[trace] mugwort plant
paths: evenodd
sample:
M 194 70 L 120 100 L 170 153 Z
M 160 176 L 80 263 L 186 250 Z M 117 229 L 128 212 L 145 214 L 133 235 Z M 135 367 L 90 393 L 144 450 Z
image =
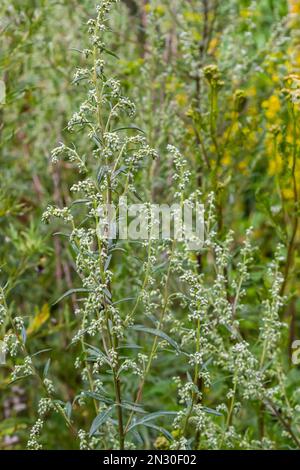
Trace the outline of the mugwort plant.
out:
M 106 450 L 156 449 L 169 450 L 300 448 L 300 420 L 298 320 L 299 218 L 299 93 L 300 87 L 297 27 L 298 0 L 271 2 L 151 0 L 147 2 L 102 0 L 83 29 L 90 2 L 75 6 L 60 1 L 37 7 L 24 0 L 22 10 L 17 2 L 4 1 L 0 35 L 7 29 L 7 51 L 0 61 L 7 69 L 0 84 L 0 148 L 7 148 L 0 178 L 0 224 L 4 220 L 0 251 L 0 385 L 4 392 L 0 445 L 6 448 Z M 50 141 L 54 144 L 47 171 L 44 151 Z M 290 67 L 287 37 L 293 42 L 293 71 Z M 40 48 L 48 65 L 44 70 L 37 58 Z M 57 17 L 65 29 L 62 37 L 57 30 Z M 70 88 L 69 74 L 74 65 L 75 71 Z

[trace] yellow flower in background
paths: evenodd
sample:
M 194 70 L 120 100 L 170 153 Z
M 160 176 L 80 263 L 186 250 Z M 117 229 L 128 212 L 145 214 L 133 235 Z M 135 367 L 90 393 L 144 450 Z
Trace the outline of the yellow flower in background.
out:
M 157 15 L 162 16 L 165 14 L 166 10 L 164 6 L 165 5 L 157 5 L 155 9 L 156 10 L 154 10 Z
M 273 83 L 278 83 L 280 80 L 279 76 L 277 74 L 273 74 L 271 78 Z
M 224 155 L 222 159 L 222 165 L 227 166 L 229 166 L 231 162 L 231 157 L 230 153 L 226 150 L 224 153 Z
M 196 41 L 201 41 L 202 39 L 202 34 L 198 31 L 193 28 L 192 27 L 191 32 L 192 38 Z
M 146 13 L 150 13 L 151 11 L 151 7 L 150 3 L 147 3 L 144 7 Z
M 177 77 L 168 77 L 166 83 L 166 89 L 167 93 L 172 93 L 181 94 L 182 92 L 182 84 Z
M 282 191 L 282 193 L 284 197 L 286 200 L 291 199 L 293 199 L 294 195 L 293 189 L 291 188 L 284 188 Z
M 248 9 L 241 9 L 240 12 L 240 16 L 243 18 L 247 18 L 251 17 L 251 11 Z
M 247 161 L 245 160 L 244 160 L 240 162 L 239 161 L 238 168 L 243 174 L 244 172 L 245 174 L 246 170 L 248 170 L 248 166 L 249 166 Z
M 250 86 L 247 90 L 247 96 L 252 97 L 253 97 L 257 95 L 257 87 L 254 85 Z M 256 113 L 256 109 L 255 107 L 255 111 Z
M 216 37 L 212 39 L 211 40 L 209 44 L 208 50 L 208 54 L 210 54 L 210 55 L 214 53 L 215 53 L 217 47 L 219 42 L 219 39 Z
M 159 16 L 163 16 L 165 14 L 166 10 L 165 6 L 160 4 L 161 5 L 151 5 L 151 3 L 146 3 L 144 7 L 144 9 L 146 13 L 150 13 L 152 12 Z
M 290 13 L 293 14 L 299 14 L 300 12 L 300 0 L 288 0 L 289 8 Z
M 280 172 L 282 168 L 282 161 L 281 157 L 277 154 L 278 155 L 271 155 L 270 153 L 269 168 L 269 174 L 272 175 L 278 175 Z
M 269 99 L 263 101 L 262 106 L 265 110 L 265 114 L 268 120 L 272 121 L 277 117 L 279 112 L 281 108 L 281 103 L 279 97 L 276 95 L 271 95 Z
M 176 103 L 181 107 L 187 106 L 186 105 L 188 101 L 188 96 L 184 93 L 179 93 L 175 95 Z
M 294 66 L 298 68 L 296 69 L 300 69 L 300 47 L 299 45 L 296 49 L 295 47 L 294 62 Z
M 188 21 L 193 23 L 197 23 L 201 24 L 202 20 L 203 20 L 203 16 L 201 13 L 190 11 L 185 11 L 183 14 L 184 18 Z

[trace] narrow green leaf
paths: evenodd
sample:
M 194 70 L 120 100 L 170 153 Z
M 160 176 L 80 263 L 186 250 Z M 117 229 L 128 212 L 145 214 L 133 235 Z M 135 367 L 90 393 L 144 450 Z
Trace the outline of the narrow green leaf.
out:
M 100 402 L 104 403 L 108 405 L 114 405 L 114 401 L 110 399 L 99 393 L 89 391 L 85 391 L 81 393 L 90 398 L 92 398 Z
M 52 305 L 56 305 L 58 303 L 66 297 L 67 297 L 73 294 L 79 293 L 83 293 L 90 292 L 90 290 L 85 288 L 78 288 L 76 289 L 71 289 L 66 292 L 53 303 Z
M 132 125 L 133 126 L 125 126 L 114 129 L 112 132 L 117 132 L 123 130 L 135 130 L 143 133 L 144 135 L 145 133 L 145 131 L 144 131 L 140 128 L 136 126 Z
M 155 425 L 151 423 L 144 423 L 144 427 L 145 426 L 158 431 L 165 436 L 168 440 L 173 441 L 174 439 L 171 433 L 169 432 L 164 428 L 160 426 Z
M 215 410 L 208 407 L 204 406 L 203 409 L 206 413 L 211 414 L 218 416 L 223 416 L 222 413 L 219 412 Z
M 128 428 L 128 431 L 136 427 L 136 426 L 145 425 L 145 423 L 147 423 L 163 416 L 173 416 L 177 415 L 177 412 L 161 411 L 157 412 L 155 412 L 151 413 L 136 421 Z
M 93 421 L 90 430 L 89 435 L 90 437 L 98 430 L 100 426 L 106 422 L 111 413 L 113 409 L 114 405 L 99 413 Z
M 135 325 L 131 328 L 134 329 L 136 331 L 141 331 L 159 337 L 164 340 L 168 342 L 176 351 L 180 351 L 179 345 L 171 338 L 165 333 L 163 331 L 156 329 L 145 327 L 142 325 Z
M 44 368 L 43 375 L 45 377 L 47 376 L 49 369 L 51 361 L 51 359 L 49 358 L 46 363 Z
M 26 332 L 26 330 L 24 326 L 23 325 L 21 333 L 23 344 L 25 345 L 27 337 Z
M 73 202 L 69 205 L 71 206 L 79 204 L 84 204 L 89 202 L 89 199 L 79 199 L 72 201 Z
M 117 59 L 119 59 L 119 57 L 112 51 L 104 47 L 102 47 L 102 51 L 103 51 Z
M 126 297 L 128 298 L 124 298 L 119 300 L 112 303 L 112 305 L 116 305 L 123 302 L 127 302 L 129 301 L 136 300 L 136 297 Z
M 46 348 L 48 349 L 43 349 L 34 353 L 31 355 L 32 357 L 36 356 L 45 352 L 48 352 L 52 350 L 51 348 Z
M 133 403 L 123 401 L 121 407 L 127 410 L 133 411 L 137 413 L 145 414 L 146 412 L 142 407 Z
M 70 402 L 67 402 L 65 406 L 65 412 L 67 416 L 70 420 L 71 417 L 72 411 L 72 406 Z

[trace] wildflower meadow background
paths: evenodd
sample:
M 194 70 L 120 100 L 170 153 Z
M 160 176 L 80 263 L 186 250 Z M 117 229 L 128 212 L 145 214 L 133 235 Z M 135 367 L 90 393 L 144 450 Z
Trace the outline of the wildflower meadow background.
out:
M 1 450 L 22 449 L 300 449 L 300 220 L 300 0 L 82 0 L 1 0 L 0 13 L 0 446 Z M 155 239 L 139 240 L 107 239 L 99 234 L 99 204 L 116 203 L 124 195 L 130 203 L 165 204 L 202 203 L 205 211 L 205 238 L 202 249 L 190 251 L 186 241 Z

